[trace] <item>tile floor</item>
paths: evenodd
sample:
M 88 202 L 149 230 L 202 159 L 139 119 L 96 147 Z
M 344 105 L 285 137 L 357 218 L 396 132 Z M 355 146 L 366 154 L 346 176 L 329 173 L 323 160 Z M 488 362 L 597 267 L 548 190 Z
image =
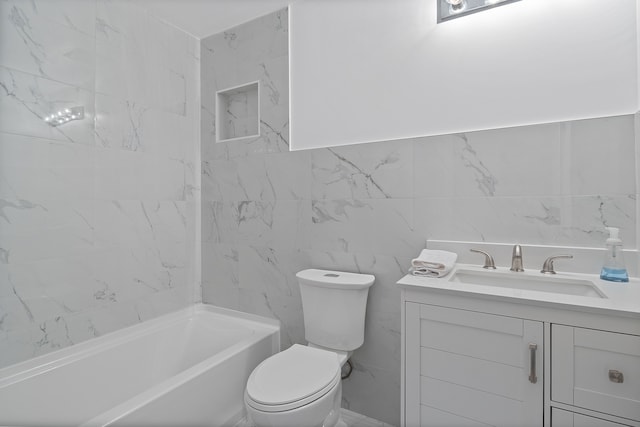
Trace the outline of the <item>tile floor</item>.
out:
M 345 422 L 348 427 L 394 427 L 391 425 L 365 416 L 349 410 L 342 408 L 342 418 Z M 252 427 L 247 420 L 243 419 L 237 423 L 234 427 Z
M 341 409 L 342 413 L 342 419 L 344 420 L 348 427 L 394 427 L 391 425 L 377 420 L 343 408 Z

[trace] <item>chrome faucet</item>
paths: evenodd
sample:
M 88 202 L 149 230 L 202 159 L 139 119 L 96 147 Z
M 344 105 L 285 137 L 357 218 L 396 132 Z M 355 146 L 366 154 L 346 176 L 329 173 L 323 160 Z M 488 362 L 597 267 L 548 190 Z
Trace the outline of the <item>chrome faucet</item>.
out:
M 521 245 L 517 244 L 513 246 L 512 259 L 512 264 L 510 270 L 516 272 L 523 272 L 524 270 L 523 265 L 522 254 L 522 250 Z

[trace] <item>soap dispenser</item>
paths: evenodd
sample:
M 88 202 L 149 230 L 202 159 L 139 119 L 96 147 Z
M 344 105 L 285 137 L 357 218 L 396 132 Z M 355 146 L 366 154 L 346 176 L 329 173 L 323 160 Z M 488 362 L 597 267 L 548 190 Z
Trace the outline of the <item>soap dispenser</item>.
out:
M 619 229 L 615 227 L 606 227 L 609 232 L 609 237 L 606 241 L 606 251 L 604 263 L 601 271 L 600 278 L 604 280 L 618 282 L 628 282 L 629 280 L 624 260 L 622 249 L 622 241 L 619 237 Z

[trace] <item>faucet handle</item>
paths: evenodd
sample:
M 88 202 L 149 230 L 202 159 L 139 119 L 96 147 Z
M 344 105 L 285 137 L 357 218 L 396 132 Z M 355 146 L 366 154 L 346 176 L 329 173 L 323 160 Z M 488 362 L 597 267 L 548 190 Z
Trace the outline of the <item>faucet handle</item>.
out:
M 552 256 L 546 259 L 544 263 L 542 268 L 541 273 L 546 274 L 556 274 L 553 263 L 555 259 L 572 259 L 574 255 L 567 254 L 562 255 Z
M 471 252 L 480 253 L 484 255 L 485 255 L 485 261 L 483 267 L 483 268 L 488 269 L 496 269 L 495 263 L 493 257 L 488 253 L 484 251 L 476 249 L 470 249 Z

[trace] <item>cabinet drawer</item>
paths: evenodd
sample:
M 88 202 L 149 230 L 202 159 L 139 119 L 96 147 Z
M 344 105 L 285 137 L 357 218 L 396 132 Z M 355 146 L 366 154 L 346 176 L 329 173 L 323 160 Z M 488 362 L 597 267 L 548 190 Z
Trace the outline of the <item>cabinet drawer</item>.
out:
M 556 408 L 552 408 L 551 417 L 551 426 L 554 427 L 628 427 L 627 425 L 613 422 L 564 410 Z
M 552 325 L 552 360 L 551 364 L 552 384 L 552 400 L 569 404 L 633 420 L 640 421 L 640 337 L 636 336 L 558 325 Z

